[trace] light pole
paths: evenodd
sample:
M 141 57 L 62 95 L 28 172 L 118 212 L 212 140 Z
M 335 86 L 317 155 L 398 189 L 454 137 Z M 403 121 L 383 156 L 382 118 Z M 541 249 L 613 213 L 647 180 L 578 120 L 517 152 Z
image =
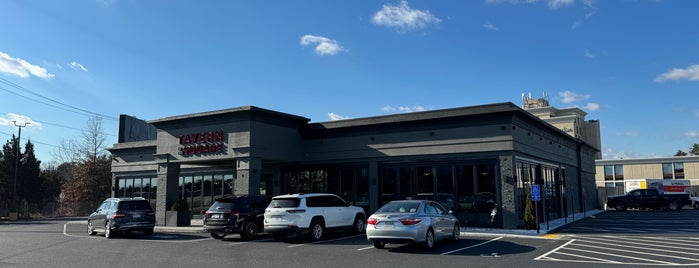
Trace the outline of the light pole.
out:
M 18 167 L 20 155 L 21 143 L 21 130 L 22 128 L 27 126 L 31 122 L 26 122 L 20 125 L 16 121 L 12 121 L 14 125 L 19 128 L 17 142 L 17 146 L 16 163 L 14 172 L 14 176 L 13 197 L 13 205 L 16 207 L 13 209 L 16 209 L 17 201 L 16 197 L 17 187 Z

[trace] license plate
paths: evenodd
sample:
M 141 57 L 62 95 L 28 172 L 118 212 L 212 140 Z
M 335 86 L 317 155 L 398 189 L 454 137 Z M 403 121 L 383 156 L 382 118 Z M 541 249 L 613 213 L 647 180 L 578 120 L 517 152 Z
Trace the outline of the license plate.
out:
M 141 218 L 141 214 L 132 214 L 132 218 L 136 219 Z
M 385 221 L 383 222 L 379 222 L 377 225 L 378 228 L 392 228 L 394 227 L 394 223 L 389 221 Z
M 222 218 L 221 216 L 223 215 L 219 214 L 212 214 L 211 217 L 213 219 L 218 219 Z

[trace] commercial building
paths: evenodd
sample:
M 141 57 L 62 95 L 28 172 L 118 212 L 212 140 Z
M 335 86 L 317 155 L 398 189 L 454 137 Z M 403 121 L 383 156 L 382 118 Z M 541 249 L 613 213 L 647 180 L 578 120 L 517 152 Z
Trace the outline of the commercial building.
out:
M 464 226 L 515 229 L 524 226 L 524 211 L 532 183 L 540 186 L 540 201 L 536 201 L 541 222 L 597 208 L 595 181 L 595 155 L 600 152 L 596 147 L 557 128 L 512 103 L 508 102 L 467 107 L 315 123 L 303 117 L 250 106 L 170 117 L 147 121 L 121 115 L 119 142 L 112 147 L 113 197 L 143 196 L 154 204 L 159 225 L 167 225 L 166 211 L 171 204 L 180 199 L 188 201 L 194 217 L 199 217 L 217 197 L 229 194 L 268 195 L 297 192 L 328 192 L 338 194 L 351 203 L 363 207 L 369 214 L 386 202 L 397 199 L 431 197 L 452 210 Z
M 596 183 L 598 187 L 613 188 L 624 187 L 624 181 L 644 179 L 678 179 L 689 180 L 692 185 L 699 186 L 699 156 L 680 156 L 676 157 L 643 158 L 629 159 L 608 159 L 596 161 Z

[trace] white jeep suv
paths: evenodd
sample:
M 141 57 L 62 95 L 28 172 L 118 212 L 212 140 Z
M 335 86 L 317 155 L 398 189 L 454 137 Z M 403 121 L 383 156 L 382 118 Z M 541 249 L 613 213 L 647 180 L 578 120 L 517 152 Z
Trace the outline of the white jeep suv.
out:
M 363 209 L 356 206 L 352 206 L 337 195 L 325 193 L 308 193 L 306 194 L 296 194 L 282 195 L 273 197 L 271 202 L 266 209 L 264 215 L 264 231 L 274 235 L 275 240 L 279 241 L 283 241 L 287 235 L 293 234 L 304 235 L 314 241 L 320 240 L 326 231 L 334 231 L 339 230 L 357 233 L 364 233 L 366 225 L 366 217 Z

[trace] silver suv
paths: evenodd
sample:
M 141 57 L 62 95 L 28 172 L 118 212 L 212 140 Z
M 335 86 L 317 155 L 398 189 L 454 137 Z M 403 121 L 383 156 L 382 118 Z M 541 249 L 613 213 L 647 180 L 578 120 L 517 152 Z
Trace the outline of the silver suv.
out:
M 297 234 L 296 235 L 306 236 L 313 241 L 320 240 L 326 231 L 349 231 L 355 233 L 364 233 L 366 225 L 366 217 L 364 211 L 361 207 L 352 206 L 337 195 L 325 193 L 309 193 L 305 194 L 292 194 L 273 197 L 271 202 L 265 211 L 264 216 L 264 231 L 268 233 L 273 234 L 276 241 L 283 241 L 287 235 Z

